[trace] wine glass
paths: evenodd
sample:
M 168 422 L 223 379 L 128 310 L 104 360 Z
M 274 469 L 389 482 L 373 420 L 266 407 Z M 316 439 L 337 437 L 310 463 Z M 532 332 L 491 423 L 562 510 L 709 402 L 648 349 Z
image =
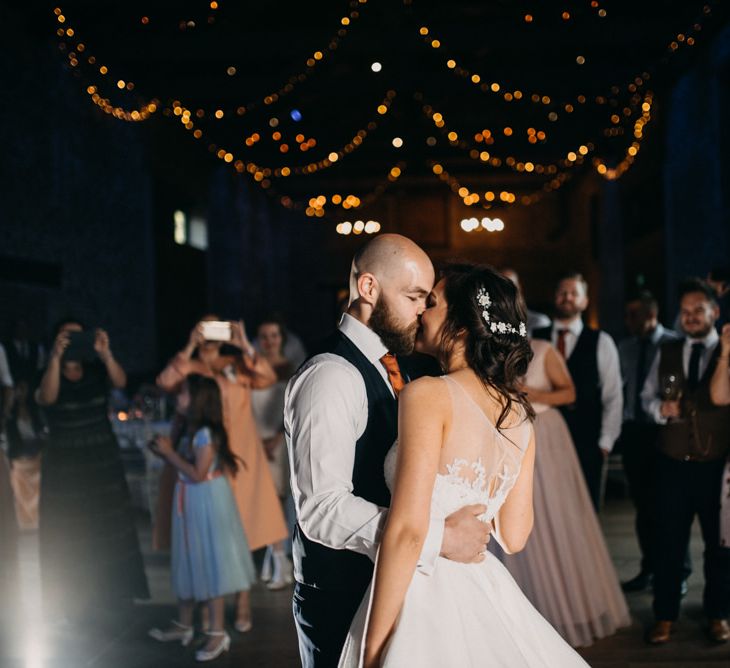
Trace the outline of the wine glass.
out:
M 661 378 L 661 395 L 663 401 L 674 401 L 681 402 L 683 391 L 683 379 L 675 374 L 668 373 L 670 374 L 663 374 Z M 673 418 L 675 421 L 682 418 Z

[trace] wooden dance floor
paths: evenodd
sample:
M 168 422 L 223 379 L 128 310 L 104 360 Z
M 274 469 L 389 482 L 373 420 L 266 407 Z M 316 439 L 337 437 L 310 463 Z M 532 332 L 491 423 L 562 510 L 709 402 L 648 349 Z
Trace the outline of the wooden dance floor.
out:
M 21 544 L 21 571 L 16 585 L 22 590 L 13 607 L 7 595 L 2 602 L 2 634 L 0 638 L 0 668 L 184 668 L 196 666 L 192 649 L 173 645 L 161 645 L 145 636 L 150 627 L 164 624 L 175 615 L 174 601 L 170 590 L 166 556 L 151 553 L 149 528 L 143 524 L 140 529 L 153 599 L 128 611 L 107 610 L 101 600 L 98 617 L 90 628 L 76 628 L 60 622 L 44 626 L 39 621 L 37 542 L 35 534 L 24 534 Z M 628 597 L 633 617 L 633 626 L 580 652 L 593 668 L 678 668 L 727 667 L 730 663 L 730 645 L 714 646 L 706 639 L 701 626 L 702 565 L 699 532 L 695 526 L 692 549 L 695 570 L 673 642 L 663 647 L 648 647 L 642 640 L 643 629 L 652 621 L 650 594 L 639 594 Z M 260 667 L 285 668 L 299 665 L 296 639 L 290 612 L 291 591 L 270 592 L 258 584 L 253 593 L 254 629 L 245 635 L 233 633 L 232 651 L 212 664 L 221 667 L 251 668 Z M 634 575 L 637 569 L 637 547 L 632 528 L 633 518 L 629 501 L 610 498 L 601 520 L 621 579 Z

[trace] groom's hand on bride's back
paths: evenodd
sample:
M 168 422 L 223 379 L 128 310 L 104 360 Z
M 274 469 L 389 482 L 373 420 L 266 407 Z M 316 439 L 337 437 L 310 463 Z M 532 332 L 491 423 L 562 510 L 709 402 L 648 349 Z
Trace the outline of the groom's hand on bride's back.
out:
M 441 556 L 453 561 L 464 563 L 476 563 L 484 560 L 491 527 L 491 525 L 480 521 L 477 517 L 486 512 L 486 506 L 479 504 L 465 506 L 446 518 L 441 549 Z

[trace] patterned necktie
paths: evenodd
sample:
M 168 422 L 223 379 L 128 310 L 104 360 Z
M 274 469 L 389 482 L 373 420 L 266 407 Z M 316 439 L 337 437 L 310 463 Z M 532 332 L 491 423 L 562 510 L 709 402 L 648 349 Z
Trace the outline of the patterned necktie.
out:
M 403 377 L 401 373 L 397 359 L 395 355 L 391 353 L 387 353 L 380 358 L 380 361 L 386 369 L 390 383 L 396 397 L 396 399 L 403 388 L 405 384 Z
M 557 349 L 558 351 L 564 359 L 567 359 L 566 352 L 566 336 L 569 330 L 564 328 L 558 330 Z
M 704 343 L 693 343 L 689 362 L 688 375 L 688 388 L 692 390 L 696 389 L 699 384 L 700 376 L 700 364 L 705 347 Z

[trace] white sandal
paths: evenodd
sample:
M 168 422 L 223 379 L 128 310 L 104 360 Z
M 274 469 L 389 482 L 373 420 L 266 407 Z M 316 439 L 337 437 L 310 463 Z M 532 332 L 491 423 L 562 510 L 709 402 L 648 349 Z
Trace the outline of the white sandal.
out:
M 165 630 L 154 628 L 149 630 L 148 635 L 152 638 L 160 642 L 170 642 L 179 641 L 184 646 L 189 645 L 193 638 L 194 634 L 194 630 L 192 626 L 186 626 L 175 620 L 172 620 L 170 629 Z
M 207 650 L 201 649 L 196 652 L 195 657 L 197 662 L 206 662 L 214 660 L 230 649 L 231 639 L 229 635 L 224 631 L 212 631 L 206 633 L 207 636 L 218 637 L 222 638 L 216 648 L 211 650 Z

